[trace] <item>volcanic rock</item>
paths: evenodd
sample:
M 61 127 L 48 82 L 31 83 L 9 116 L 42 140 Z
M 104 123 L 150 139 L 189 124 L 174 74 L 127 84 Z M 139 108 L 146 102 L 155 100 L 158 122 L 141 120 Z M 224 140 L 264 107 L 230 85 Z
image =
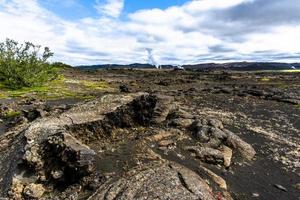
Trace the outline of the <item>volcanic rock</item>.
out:
M 96 191 L 88 200 L 117 199 L 115 200 L 124 199 L 130 200 L 137 199 L 145 199 L 146 196 L 149 199 L 157 199 L 157 198 L 166 200 L 169 199 L 188 200 L 194 199 L 213 200 L 213 198 L 211 190 L 204 180 L 198 175 L 192 171 L 180 165 L 173 163 L 153 163 L 150 165 L 145 165 L 130 171 L 127 175 L 116 181 L 114 180 L 110 180 Z
M 45 190 L 42 184 L 29 184 L 29 185 L 25 187 L 23 192 L 26 197 L 30 199 L 40 199 L 43 195 L 45 191 Z

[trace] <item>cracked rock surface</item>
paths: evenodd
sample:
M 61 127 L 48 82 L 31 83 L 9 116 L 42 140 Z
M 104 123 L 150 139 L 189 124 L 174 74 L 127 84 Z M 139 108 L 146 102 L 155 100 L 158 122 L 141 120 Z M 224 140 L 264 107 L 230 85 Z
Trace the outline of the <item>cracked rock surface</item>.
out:
M 267 88 L 246 87 L 239 85 L 216 86 L 213 82 L 195 87 L 197 81 L 214 80 L 218 76 L 207 74 L 198 77 L 196 73 L 176 72 L 179 79 L 174 79 L 167 73 L 157 74 L 158 78 L 162 75 L 167 77 L 161 78 L 164 84 L 151 79 L 155 77 L 146 73 L 135 72 L 134 77 L 140 84 L 141 89 L 129 82 L 130 89 L 112 94 L 102 94 L 93 100 L 76 103 L 70 106 L 62 106 L 58 109 L 43 109 L 42 102 L 37 110 L 26 109 L 18 119 L 0 135 L 0 199 L 91 199 L 115 200 L 130 199 L 200 199 L 204 200 L 223 199 L 249 199 L 260 197 L 264 199 L 293 199 L 297 194 L 299 159 L 299 141 L 298 112 L 290 109 L 293 104 L 299 97 L 293 90 L 271 91 Z M 233 77 L 221 81 L 235 85 Z M 123 72 L 127 77 L 130 81 L 131 71 Z M 147 88 L 150 83 L 156 86 L 151 89 Z M 148 82 L 143 83 L 145 77 Z M 276 100 L 276 95 L 281 97 Z M 289 101 L 283 101 L 284 97 Z
M 230 161 L 222 151 L 225 144 L 236 150 L 250 161 L 255 154 L 254 149 L 240 138 L 222 127 L 222 122 L 215 119 L 203 119 L 199 121 L 198 115 L 191 117 L 188 113 L 180 114 L 182 120 L 186 118 L 192 120 L 191 126 L 179 125 L 169 131 L 166 125 L 170 123 L 178 111 L 172 97 L 160 95 L 153 95 L 142 93 L 129 95 L 112 95 L 104 96 L 98 100 L 79 105 L 57 116 L 50 116 L 34 121 L 18 134 L 23 143 L 23 152 L 13 155 L 18 162 L 14 167 L 14 173 L 10 174 L 11 170 L 3 171 L 6 177 L 10 176 L 6 183 L 11 185 L 10 188 L 3 186 L 3 191 L 8 191 L 9 197 L 17 199 L 30 198 L 44 199 L 61 198 L 71 192 L 76 196 L 86 195 L 90 199 L 144 199 L 144 197 L 166 199 L 174 198 L 179 199 L 215 199 L 214 191 L 201 175 L 184 166 L 161 157 L 153 146 L 158 145 L 162 149 L 177 148 L 177 141 L 183 144 L 185 139 L 191 139 L 202 142 L 191 146 L 184 146 L 181 151 L 194 152 L 197 159 L 209 164 L 230 166 Z M 120 151 L 125 137 L 136 137 L 132 142 L 132 146 L 126 147 L 126 151 L 134 151 L 126 162 L 132 159 L 139 162 L 125 165 L 128 169 L 118 176 L 105 176 L 105 173 L 99 173 L 102 165 L 107 165 L 100 160 L 109 152 Z M 231 199 L 224 186 L 218 189 L 225 198 Z M 120 143 L 116 150 L 106 146 L 110 142 Z M 134 134 L 129 132 L 138 127 L 141 131 Z M 165 133 L 160 136 L 156 132 Z M 107 139 L 106 145 L 102 142 Z M 94 183 L 97 179 L 102 181 Z M 211 171 L 208 175 L 215 174 Z

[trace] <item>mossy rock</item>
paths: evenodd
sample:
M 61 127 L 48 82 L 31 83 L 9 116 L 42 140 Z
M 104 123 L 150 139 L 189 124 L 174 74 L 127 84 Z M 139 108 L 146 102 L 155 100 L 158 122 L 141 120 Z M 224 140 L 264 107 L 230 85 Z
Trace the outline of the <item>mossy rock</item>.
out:
M 21 112 L 12 110 L 11 110 L 4 112 L 3 117 L 5 119 L 12 119 L 20 116 L 21 114 Z

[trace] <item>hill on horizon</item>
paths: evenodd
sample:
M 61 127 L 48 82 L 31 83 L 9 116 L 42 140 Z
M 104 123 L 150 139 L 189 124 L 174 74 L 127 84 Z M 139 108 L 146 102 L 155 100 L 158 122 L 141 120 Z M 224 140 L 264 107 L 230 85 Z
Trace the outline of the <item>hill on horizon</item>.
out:
M 218 69 L 239 70 L 251 71 L 260 70 L 279 70 L 296 69 L 300 69 L 300 63 L 291 63 L 269 62 L 231 62 L 229 63 L 208 63 L 194 64 L 182 65 L 183 68 L 188 69 L 197 70 L 201 69 L 206 70 Z M 146 69 L 155 68 L 155 66 L 150 64 L 138 63 L 134 63 L 132 64 L 127 65 L 117 64 L 110 64 L 90 65 L 86 65 L 74 66 L 76 67 L 84 69 L 89 69 L 110 68 L 134 68 L 138 69 L 139 68 Z M 167 69 L 178 68 L 178 66 L 176 65 L 161 65 L 162 69 Z

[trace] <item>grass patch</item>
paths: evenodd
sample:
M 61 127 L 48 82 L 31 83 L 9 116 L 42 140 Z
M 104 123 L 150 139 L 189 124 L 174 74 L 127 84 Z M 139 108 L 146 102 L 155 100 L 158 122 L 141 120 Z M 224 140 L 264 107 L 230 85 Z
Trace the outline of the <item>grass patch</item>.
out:
M 20 98 L 33 97 L 41 99 L 55 99 L 72 98 L 93 99 L 93 96 L 89 95 L 89 92 L 102 90 L 109 89 L 108 83 L 104 81 L 96 81 L 69 79 L 65 77 L 62 73 L 58 78 L 47 83 L 41 86 L 24 87 L 19 89 L 15 89 L 13 90 L 0 83 L 0 99 L 11 98 Z
M 265 82 L 269 82 L 270 80 L 270 78 L 264 77 L 260 79 L 260 81 Z
M 1 91 L 0 92 L 0 99 L 4 99 L 8 97 L 7 96 L 6 93 L 5 93 Z
M 263 70 L 249 71 L 247 72 L 258 73 L 287 73 L 285 72 L 292 73 L 299 73 L 300 71 L 300 69 L 288 69 L 286 70 Z
M 94 90 L 100 90 L 107 89 L 109 87 L 107 83 L 108 82 L 102 81 L 91 81 L 83 80 L 79 82 L 81 83 L 80 84 L 84 85 L 87 89 Z
M 21 112 L 17 111 L 10 110 L 5 112 L 4 111 L 3 118 L 8 119 L 12 119 L 20 116 L 21 114 Z
M 290 69 L 288 70 L 279 70 L 282 72 L 286 72 L 295 73 L 300 72 L 300 69 Z
M 24 87 L 19 89 L 12 90 L 2 85 L 0 85 L 0 89 L 2 92 L 2 98 L 9 98 L 26 97 L 35 96 L 42 99 L 53 99 L 63 97 L 72 97 L 76 95 L 76 93 L 67 88 L 65 84 L 65 79 L 63 75 L 59 75 L 58 78 L 45 84 L 41 86 Z

